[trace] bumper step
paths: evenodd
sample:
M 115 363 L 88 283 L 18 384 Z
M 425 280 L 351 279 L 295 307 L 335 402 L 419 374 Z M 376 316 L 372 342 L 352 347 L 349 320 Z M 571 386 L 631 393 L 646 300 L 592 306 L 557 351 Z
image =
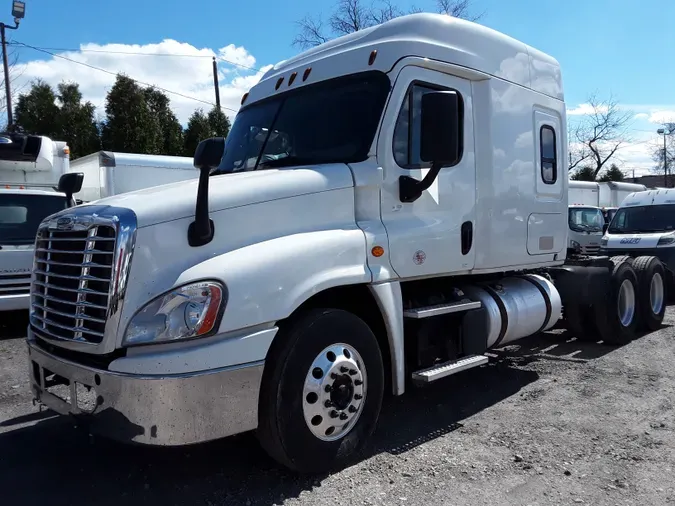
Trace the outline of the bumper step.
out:
M 404 311 L 403 314 L 404 318 L 418 319 L 434 317 L 447 314 L 467 311 L 481 308 L 482 305 L 480 301 L 473 301 L 466 300 L 457 302 L 436 305 L 409 309 Z
M 480 366 L 486 364 L 489 360 L 487 356 L 481 355 L 471 355 L 469 356 L 439 364 L 435 366 L 412 373 L 412 380 L 423 383 L 429 383 L 471 368 Z

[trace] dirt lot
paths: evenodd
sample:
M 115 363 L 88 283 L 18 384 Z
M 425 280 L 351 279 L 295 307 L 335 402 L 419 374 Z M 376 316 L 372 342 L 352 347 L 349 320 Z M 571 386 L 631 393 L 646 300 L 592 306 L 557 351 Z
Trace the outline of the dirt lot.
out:
M 131 447 L 91 438 L 74 428 L 70 421 L 33 407 L 26 383 L 24 342 L 25 315 L 14 315 L 19 322 L 0 329 L 0 444 L 0 505 L 134 505 L 314 504 L 453 505 L 643 504 L 654 506 L 675 503 L 675 368 L 674 309 L 669 309 L 664 328 L 621 348 L 577 342 L 563 330 L 529 338 L 497 352 L 489 365 L 450 378 L 428 388 L 409 391 L 404 397 L 386 401 L 374 442 L 361 462 L 329 476 L 297 477 L 281 470 L 264 455 L 253 436 L 247 435 L 185 449 Z

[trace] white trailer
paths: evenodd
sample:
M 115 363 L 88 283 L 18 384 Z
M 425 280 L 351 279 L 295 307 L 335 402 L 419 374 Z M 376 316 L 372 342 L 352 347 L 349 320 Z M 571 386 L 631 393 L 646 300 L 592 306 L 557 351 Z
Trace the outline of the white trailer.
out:
M 84 180 L 82 190 L 76 195 L 77 199 L 88 202 L 111 196 L 160 185 L 193 179 L 197 177 L 193 164 L 193 158 L 187 157 L 153 155 L 100 151 L 75 160 L 71 162 L 71 170 L 84 173 Z
M 407 382 L 427 383 L 488 362 L 486 351 L 553 327 L 563 313 L 578 338 L 627 344 L 640 328 L 658 328 L 665 308 L 650 304 L 644 290 L 664 268 L 654 257 L 638 271 L 622 258 L 567 256 L 568 228 L 567 128 L 560 66 L 554 58 L 487 27 L 443 15 L 414 14 L 341 37 L 274 66 L 245 96 L 228 138 L 203 140 L 194 155 L 200 178 L 108 198 L 61 213 L 41 223 L 36 243 L 47 252 L 37 254 L 28 342 L 31 385 L 35 398 L 60 414 L 76 416 L 93 431 L 122 441 L 159 445 L 185 445 L 255 429 L 265 449 L 281 463 L 297 471 L 323 472 L 348 460 L 365 445 L 376 425 L 385 391 L 403 395 Z M 49 254 L 70 265 L 87 258 L 80 271 L 45 270 Z M 54 249 L 60 238 L 77 241 L 66 254 Z
M 38 226 L 45 217 L 75 205 L 70 191 L 77 188 L 78 178 L 75 174 L 64 176 L 69 170 L 69 148 L 65 142 L 52 140 L 43 136 L 24 135 L 16 133 L 2 133 L 0 137 L 0 314 L 4 311 L 28 309 L 30 300 L 30 282 L 34 253 L 33 247 Z

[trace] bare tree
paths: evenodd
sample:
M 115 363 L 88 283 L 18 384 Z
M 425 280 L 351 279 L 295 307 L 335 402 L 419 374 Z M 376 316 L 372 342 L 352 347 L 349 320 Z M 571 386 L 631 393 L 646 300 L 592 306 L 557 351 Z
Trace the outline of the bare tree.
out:
M 405 12 L 390 0 L 375 0 L 369 4 L 364 0 L 338 0 L 335 9 L 328 19 L 324 20 L 321 15 L 317 16 L 307 15 L 297 22 L 298 28 L 298 33 L 292 42 L 294 46 L 305 49 L 319 45 L 334 38 L 361 30 L 390 20 L 405 14 Z M 474 15 L 470 13 L 470 0 L 437 0 L 437 12 L 474 21 L 481 18 L 484 14 Z M 418 7 L 412 7 L 409 12 L 422 12 Z
M 572 128 L 569 134 L 570 142 L 570 157 L 568 170 L 576 169 L 579 165 L 592 168 L 594 180 L 607 163 L 628 140 L 627 129 L 628 123 L 632 116 L 632 112 L 622 110 L 616 100 L 612 97 L 606 100 L 601 100 L 595 95 L 591 95 L 588 101 L 589 113 L 583 115 L 581 120 Z

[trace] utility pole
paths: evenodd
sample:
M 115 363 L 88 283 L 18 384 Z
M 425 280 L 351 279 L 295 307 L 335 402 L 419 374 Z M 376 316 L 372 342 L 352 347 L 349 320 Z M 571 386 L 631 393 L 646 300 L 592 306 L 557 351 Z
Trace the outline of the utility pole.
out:
M 10 132 L 13 126 L 12 103 L 10 81 L 8 61 L 6 42 L 6 29 L 10 29 L 14 30 L 18 29 L 20 19 L 24 18 L 25 14 L 25 3 L 21 1 L 16 0 L 13 2 L 12 13 L 14 20 L 14 26 L 7 25 L 4 23 L 0 22 L 0 34 L 2 49 L 5 86 L 7 119 L 7 130 Z
M 217 69 L 217 62 L 215 57 L 214 56 L 212 61 L 213 69 L 213 75 L 215 91 L 216 105 L 218 109 L 219 111 L 220 109 L 220 100 L 219 85 Z
M 657 134 L 663 135 L 664 143 L 663 149 L 664 167 L 664 185 L 667 189 L 669 187 L 668 182 L 668 166 L 667 139 L 667 135 L 675 133 L 675 131 L 670 130 L 665 128 L 661 128 L 657 130 Z

